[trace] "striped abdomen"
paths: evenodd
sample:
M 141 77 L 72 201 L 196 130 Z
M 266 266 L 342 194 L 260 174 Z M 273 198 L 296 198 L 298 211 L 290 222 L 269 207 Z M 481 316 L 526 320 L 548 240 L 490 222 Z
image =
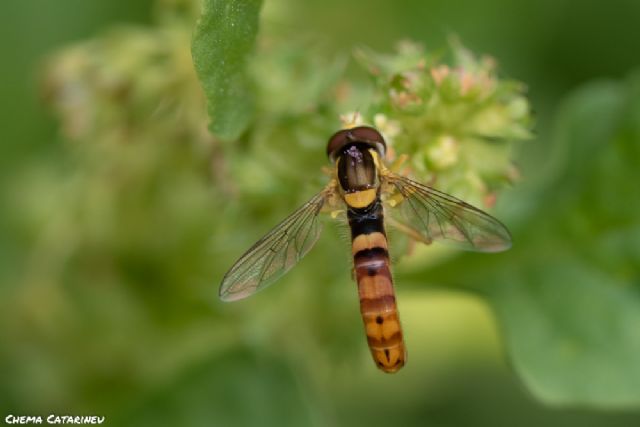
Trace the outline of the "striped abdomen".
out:
M 358 285 L 361 312 L 363 319 L 369 347 L 375 362 L 379 368 L 386 372 L 391 373 L 398 371 L 405 364 L 406 352 L 395 297 L 392 278 L 389 267 L 388 245 L 384 229 L 382 207 L 377 199 L 366 213 L 356 209 L 349 209 L 348 214 L 352 235 L 352 250 L 354 261 L 355 273 Z

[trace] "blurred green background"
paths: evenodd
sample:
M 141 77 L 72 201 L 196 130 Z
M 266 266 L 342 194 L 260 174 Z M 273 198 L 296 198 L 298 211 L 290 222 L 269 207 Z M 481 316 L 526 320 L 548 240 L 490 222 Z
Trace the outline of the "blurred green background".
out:
M 525 82 L 536 116 L 535 139 L 517 144 L 516 159 L 523 180 L 501 196 L 495 213 L 514 231 L 514 250 L 498 255 L 456 254 L 428 264 L 403 259 L 395 270 L 398 296 L 409 353 L 408 365 L 395 376 L 382 375 L 373 365 L 365 345 L 344 230 L 328 225 L 318 247 L 278 285 L 244 302 L 228 305 L 216 300 L 218 282 L 235 257 L 322 184 L 324 140 L 264 142 L 263 148 L 215 146 L 185 105 L 205 103 L 192 73 L 188 49 L 189 34 L 162 9 L 184 10 L 186 27 L 194 24 L 188 2 L 103 0 L 5 1 L 0 6 L 2 154 L 0 162 L 2 210 L 0 217 L 0 407 L 2 415 L 93 414 L 106 416 L 108 425 L 235 425 L 634 426 L 639 424 L 640 384 L 640 197 L 640 79 L 637 43 L 640 38 L 640 3 L 633 1 L 533 1 L 267 1 L 262 18 L 264 25 L 287 37 L 320 40 L 327 52 L 348 52 L 358 44 L 386 50 L 405 37 L 438 49 L 453 32 L 473 51 L 495 56 L 503 76 Z M 130 87 L 113 89 L 113 100 L 125 92 L 131 109 L 113 109 L 120 101 L 100 99 L 96 111 L 74 110 L 75 100 L 92 96 L 74 92 L 65 107 L 80 120 L 64 129 L 50 105 L 46 66 L 53 53 L 74 43 L 108 34 L 115 28 L 125 29 L 109 43 L 91 45 L 99 52 L 127 48 L 130 60 L 107 65 L 135 74 L 138 56 L 153 51 L 153 64 L 162 64 L 171 52 L 181 52 L 174 72 L 139 76 L 161 100 Z M 299 162 L 283 162 L 275 149 L 292 143 L 290 156 Z M 100 133 L 82 125 L 98 116 Z M 166 33 L 140 34 L 162 25 Z M 315 122 L 317 134 L 333 132 Z M 110 123 L 127 124 L 109 134 Z M 153 111 L 153 116 L 135 117 L 138 111 Z M 276 172 L 260 169 L 265 160 Z M 81 141 L 68 141 L 75 131 Z

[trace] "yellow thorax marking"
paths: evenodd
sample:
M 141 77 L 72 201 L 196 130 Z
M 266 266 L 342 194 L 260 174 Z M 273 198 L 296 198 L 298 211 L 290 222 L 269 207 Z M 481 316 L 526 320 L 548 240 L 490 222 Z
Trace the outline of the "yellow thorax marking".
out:
M 377 191 L 374 187 L 370 189 L 368 189 L 351 193 L 345 193 L 344 197 L 346 202 L 350 207 L 357 208 L 363 208 L 369 206 L 376 199 L 377 195 Z

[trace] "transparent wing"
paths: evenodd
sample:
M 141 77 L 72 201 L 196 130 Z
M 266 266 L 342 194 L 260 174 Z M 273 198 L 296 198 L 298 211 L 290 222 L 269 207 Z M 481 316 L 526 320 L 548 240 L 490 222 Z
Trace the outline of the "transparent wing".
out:
M 318 194 L 284 220 L 252 246 L 231 268 L 224 277 L 220 286 L 219 293 L 220 298 L 225 301 L 233 301 L 247 297 L 272 283 L 293 267 L 313 246 L 319 237 L 321 230 L 321 225 L 318 220 L 318 215 L 325 201 L 325 193 Z
M 462 249 L 483 252 L 499 252 L 511 247 L 511 235 L 504 225 L 492 216 L 469 204 L 452 196 L 411 180 L 405 177 L 389 173 L 384 178 L 396 193 L 401 195 L 394 211 L 402 229 L 418 236 L 425 242 L 438 241 L 454 245 Z

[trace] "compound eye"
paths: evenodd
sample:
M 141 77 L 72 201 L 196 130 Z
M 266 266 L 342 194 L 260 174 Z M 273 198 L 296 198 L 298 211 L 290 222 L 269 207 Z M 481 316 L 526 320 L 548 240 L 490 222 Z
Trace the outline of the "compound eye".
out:
M 380 143 L 386 145 L 382 136 L 377 130 L 371 127 L 361 126 L 362 127 L 357 127 L 350 130 L 353 139 L 359 142 L 376 143 Z
M 327 146 L 327 154 L 332 161 L 334 161 L 337 155 L 343 147 L 350 143 L 364 143 L 369 145 L 373 148 L 377 150 L 380 155 L 384 157 L 386 150 L 386 144 L 381 134 L 374 128 L 366 126 L 361 126 L 353 128 L 340 130 L 331 137 Z
M 348 138 L 348 133 L 351 129 L 345 129 L 337 132 L 330 138 L 327 147 L 327 154 L 330 159 L 334 161 L 337 153 L 346 145 L 350 142 Z

